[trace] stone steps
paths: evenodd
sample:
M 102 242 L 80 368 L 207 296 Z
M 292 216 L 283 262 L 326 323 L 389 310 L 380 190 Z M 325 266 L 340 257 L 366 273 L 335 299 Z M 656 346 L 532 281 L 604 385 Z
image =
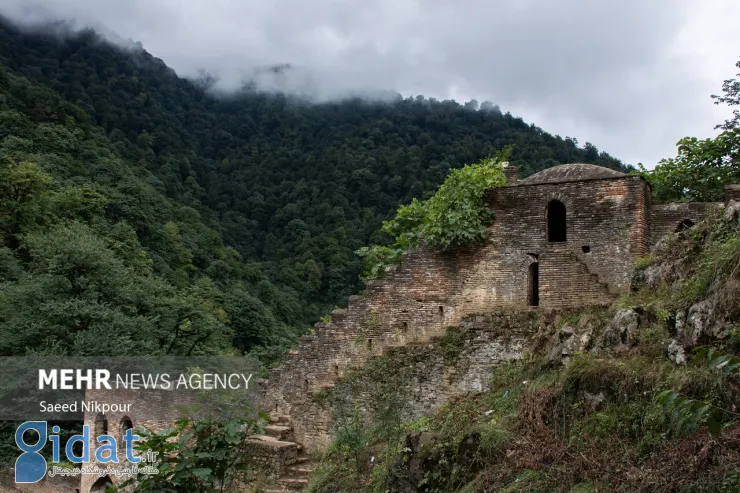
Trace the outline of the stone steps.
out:
M 293 491 L 301 491 L 308 486 L 309 481 L 308 477 L 294 476 L 296 477 L 284 477 L 280 478 L 277 482 L 279 486 L 283 487 L 284 490 Z
M 295 465 L 288 468 L 288 470 L 291 474 L 300 475 L 304 475 L 309 476 L 313 472 L 315 468 L 311 465 Z
M 292 442 L 293 440 L 293 431 L 292 427 L 283 425 L 268 425 L 265 429 L 266 435 L 274 437 L 281 441 Z
M 309 483 L 310 475 L 314 469 L 309 456 L 302 454 L 303 446 L 293 441 L 293 429 L 287 416 L 276 415 L 270 417 L 271 424 L 265 427 L 265 434 L 250 436 L 250 443 L 254 446 L 273 451 L 272 460 L 273 469 L 277 472 L 278 476 L 273 485 L 258 489 L 259 493 L 283 493 L 304 491 Z

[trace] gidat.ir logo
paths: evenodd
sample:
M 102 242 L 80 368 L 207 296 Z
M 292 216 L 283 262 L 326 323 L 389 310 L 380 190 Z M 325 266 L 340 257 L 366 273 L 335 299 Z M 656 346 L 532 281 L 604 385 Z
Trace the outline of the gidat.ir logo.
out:
M 52 426 L 50 435 L 47 430 L 47 421 L 28 421 L 19 426 L 15 435 L 16 444 L 22 453 L 15 462 L 15 483 L 35 483 L 41 480 L 47 473 L 47 460 L 39 453 L 49 440 L 52 445 L 52 463 L 59 463 L 61 459 L 60 432 L 60 426 Z M 101 464 L 114 463 L 119 463 L 118 447 L 116 438 L 106 434 L 97 436 L 95 440 L 97 448 L 91 452 L 90 425 L 84 425 L 82 434 L 74 435 L 67 440 L 64 452 L 66 460 L 74 464 L 88 463 L 92 454 L 96 462 Z M 127 429 L 121 438 L 124 445 L 125 455 L 125 460 L 132 464 L 138 464 L 142 459 L 134 456 L 133 449 L 134 443 L 141 438 L 133 433 L 133 429 Z M 32 430 L 38 434 L 38 439 L 33 443 L 33 438 L 29 437 L 30 443 L 26 442 L 26 433 Z M 81 444 L 81 455 L 74 455 L 74 447 L 77 443 Z
M 35 483 L 41 480 L 47 472 L 47 464 L 46 460 L 39 452 L 45 445 L 47 441 L 47 423 L 44 421 L 32 421 L 21 424 L 16 432 L 15 437 L 16 444 L 23 453 L 17 459 L 15 465 L 15 483 Z M 26 432 L 34 429 L 38 435 L 37 443 L 31 444 L 26 443 L 24 436 Z

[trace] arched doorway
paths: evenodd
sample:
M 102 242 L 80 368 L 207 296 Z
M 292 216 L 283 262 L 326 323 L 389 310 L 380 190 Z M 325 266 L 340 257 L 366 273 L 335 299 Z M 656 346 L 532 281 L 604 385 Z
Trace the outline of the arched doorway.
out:
M 120 436 L 122 437 L 125 435 L 126 431 L 133 428 L 133 424 L 131 419 L 127 416 L 125 416 L 121 419 L 120 426 Z
M 528 305 L 533 307 L 539 306 L 539 266 L 537 262 L 533 262 L 529 267 L 528 272 Z
M 553 200 L 548 203 L 547 210 L 547 234 L 548 242 L 566 242 L 566 237 L 567 226 L 566 221 L 566 209 L 564 204 L 558 200 Z
M 123 438 L 128 430 L 133 428 L 133 424 L 131 419 L 127 416 L 124 416 L 121 420 L 119 426 L 119 430 L 118 445 L 119 455 L 124 456 L 126 449 L 126 445 Z
M 108 487 L 112 487 L 113 483 L 109 476 L 105 476 L 98 479 L 92 486 L 89 493 L 105 493 Z

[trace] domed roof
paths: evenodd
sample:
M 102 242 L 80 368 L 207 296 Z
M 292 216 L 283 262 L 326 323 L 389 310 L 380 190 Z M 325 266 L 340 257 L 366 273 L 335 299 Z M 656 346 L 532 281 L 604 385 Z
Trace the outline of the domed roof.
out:
M 575 163 L 573 164 L 566 164 L 552 167 L 539 172 L 519 181 L 518 184 L 534 184 L 564 182 L 604 178 L 614 178 L 626 176 L 626 174 L 606 167 L 591 164 L 581 163 Z

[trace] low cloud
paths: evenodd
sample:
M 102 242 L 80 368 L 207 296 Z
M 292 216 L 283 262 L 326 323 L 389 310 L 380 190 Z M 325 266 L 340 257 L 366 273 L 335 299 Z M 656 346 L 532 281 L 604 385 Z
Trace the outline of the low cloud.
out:
M 357 1 L 341 0 L 246 2 L 239 0 L 54 0 L 41 7 L 24 0 L 7 0 L 0 11 L 18 20 L 68 19 L 106 32 L 121 45 L 140 40 L 146 49 L 185 76 L 196 76 L 201 69 L 218 76 L 220 88 L 235 89 L 244 79 L 256 79 L 264 88 L 310 94 L 321 100 L 392 90 L 407 96 L 421 94 L 439 99 L 489 100 L 552 133 L 576 137 L 633 164 L 640 161 L 652 167 L 660 158 L 675 155 L 675 142 L 684 135 L 709 136 L 730 111 L 713 105 L 708 95 L 719 91 L 723 80 L 734 75 L 733 66 L 740 52 L 740 35 L 733 23 L 740 15 L 740 7 L 730 0 L 705 1 L 700 9 L 690 0 L 613 1 L 485 0 L 377 0 Z

